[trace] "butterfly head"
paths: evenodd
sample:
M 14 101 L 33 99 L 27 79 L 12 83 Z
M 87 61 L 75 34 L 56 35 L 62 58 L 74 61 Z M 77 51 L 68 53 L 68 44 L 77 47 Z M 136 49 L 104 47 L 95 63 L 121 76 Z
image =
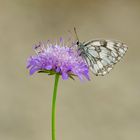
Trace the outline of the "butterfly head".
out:
M 81 45 L 80 44 L 79 40 L 77 40 L 76 43 L 77 46 Z
M 79 50 L 80 47 L 80 49 L 83 48 L 84 48 L 84 43 L 77 41 L 76 44 Z
M 76 44 L 78 47 L 79 48 L 81 48 L 83 45 L 84 44 L 80 42 L 77 34 L 76 28 L 74 26 L 74 30 L 76 37 L 76 41 L 77 39 Z

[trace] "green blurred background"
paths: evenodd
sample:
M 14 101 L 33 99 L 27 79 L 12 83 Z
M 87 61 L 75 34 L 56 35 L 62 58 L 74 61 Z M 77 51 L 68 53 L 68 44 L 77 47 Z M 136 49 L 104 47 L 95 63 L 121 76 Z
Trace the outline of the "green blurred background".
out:
M 26 68 L 26 61 L 29 56 L 33 54 L 32 45 L 42 40 L 55 39 L 66 35 L 68 30 L 73 31 L 73 26 L 77 27 L 79 37 L 81 41 L 89 40 L 95 38 L 102 38 L 122 40 L 130 47 L 125 57 L 115 68 L 109 75 L 102 77 L 96 77 L 91 74 L 92 80 L 91 82 L 81 82 L 78 80 L 74 81 L 70 80 L 66 81 L 60 80 L 59 87 L 59 92 L 57 98 L 57 140 L 83 140 L 87 139 L 94 140 L 140 140 L 140 61 L 140 0 L 85 0 L 0 0 L 0 64 L 1 68 L 0 77 L 0 140 L 51 140 L 51 102 L 54 77 L 52 76 L 49 77 L 44 74 L 37 74 L 31 77 L 30 77 Z

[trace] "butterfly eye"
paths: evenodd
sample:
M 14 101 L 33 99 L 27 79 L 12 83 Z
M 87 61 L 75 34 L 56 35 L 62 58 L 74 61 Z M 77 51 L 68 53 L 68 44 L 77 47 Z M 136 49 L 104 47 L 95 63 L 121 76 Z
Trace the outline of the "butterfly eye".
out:
M 79 45 L 79 41 L 77 41 L 76 44 Z

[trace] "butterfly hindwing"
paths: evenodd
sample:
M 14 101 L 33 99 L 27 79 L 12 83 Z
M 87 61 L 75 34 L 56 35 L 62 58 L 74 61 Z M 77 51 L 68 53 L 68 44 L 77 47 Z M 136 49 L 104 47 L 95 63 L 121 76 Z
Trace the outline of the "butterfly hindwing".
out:
M 117 41 L 105 40 L 94 40 L 84 43 L 83 44 L 84 48 L 82 50 L 81 54 L 84 58 L 86 62 L 90 68 L 92 72 L 96 75 L 104 75 L 108 73 L 119 60 L 123 57 L 127 50 L 127 46 L 123 43 Z

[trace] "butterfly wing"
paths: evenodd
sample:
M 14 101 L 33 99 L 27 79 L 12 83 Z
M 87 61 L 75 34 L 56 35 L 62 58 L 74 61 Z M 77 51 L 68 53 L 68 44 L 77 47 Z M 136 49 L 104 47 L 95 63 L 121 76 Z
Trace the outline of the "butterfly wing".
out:
M 127 50 L 128 49 L 126 45 L 123 43 L 117 41 L 105 40 L 93 40 L 88 42 L 87 42 L 82 45 L 84 45 L 83 52 L 82 50 L 81 54 L 84 58 L 91 70 L 94 74 L 98 76 L 99 75 L 104 75 L 110 72 L 110 71 L 117 62 L 123 57 Z

